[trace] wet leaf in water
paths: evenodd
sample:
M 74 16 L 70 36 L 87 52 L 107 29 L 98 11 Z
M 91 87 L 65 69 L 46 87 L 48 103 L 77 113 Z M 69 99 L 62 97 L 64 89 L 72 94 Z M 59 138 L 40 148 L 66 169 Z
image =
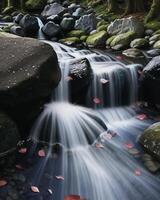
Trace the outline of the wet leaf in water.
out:
M 131 149 L 135 146 L 131 143 L 126 143 L 125 142 L 124 147 L 128 149 Z
M 136 117 L 136 118 L 142 121 L 146 119 L 147 119 L 147 115 L 145 114 L 141 114 Z
M 118 55 L 115 57 L 119 60 L 123 60 L 123 59 L 122 55 Z
M 53 194 L 53 191 L 50 189 L 48 189 L 48 192 L 51 194 Z
M 7 185 L 7 181 L 3 179 L 0 179 L 0 187 L 3 187 Z
M 28 153 L 27 152 L 27 148 L 22 148 L 17 151 L 22 154 Z
M 98 98 L 96 96 L 93 100 L 94 103 L 96 104 L 100 104 L 101 102 L 102 101 Z
M 45 157 L 46 155 L 44 150 L 42 149 L 38 151 L 38 156 L 41 157 Z
M 134 172 L 134 173 L 136 176 L 140 176 L 141 175 L 141 171 L 138 169 L 137 168 Z
M 105 84 L 109 82 L 109 80 L 102 78 L 101 77 L 100 82 L 103 84 Z
M 96 143 L 95 146 L 97 148 L 104 148 L 104 146 L 100 143 Z
M 35 193 L 39 193 L 40 192 L 38 188 L 39 187 L 33 186 L 31 186 L 31 191 Z
M 62 176 L 56 176 L 56 179 L 60 180 L 64 180 L 64 177 Z
M 69 195 L 65 197 L 64 200 L 81 200 L 81 197 L 78 195 Z

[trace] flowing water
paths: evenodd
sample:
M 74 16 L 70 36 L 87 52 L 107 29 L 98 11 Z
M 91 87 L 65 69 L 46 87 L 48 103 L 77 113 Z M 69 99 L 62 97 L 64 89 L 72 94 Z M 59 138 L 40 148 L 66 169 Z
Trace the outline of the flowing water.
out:
M 98 200 L 118 200 L 122 199 L 127 200 L 159 200 L 160 195 L 160 191 L 159 187 L 160 181 L 159 177 L 153 175 L 144 168 L 141 159 L 143 152 L 137 141 L 143 130 L 153 123 L 152 119 L 141 120 L 137 117 L 137 106 L 122 106 L 123 102 L 123 98 L 127 98 L 127 103 L 130 104 L 136 102 L 138 93 L 138 75 L 137 71 L 140 65 L 131 65 L 127 66 L 110 58 L 110 57 L 87 50 L 78 50 L 75 48 L 71 48 L 61 44 L 45 41 L 51 45 L 57 53 L 60 67 L 62 72 L 62 79 L 52 98 L 51 102 L 45 106 L 43 113 L 41 114 L 31 132 L 31 139 L 32 143 L 28 157 L 31 158 L 35 157 L 36 152 L 45 151 L 45 156 L 36 162 L 32 168 L 27 172 L 31 183 L 40 188 L 41 194 L 39 194 L 41 198 L 46 199 L 62 200 L 69 195 L 79 195 L 68 199 L 73 199 Z M 86 99 L 86 104 L 89 108 L 71 104 L 70 99 L 70 90 L 69 83 L 73 79 L 68 79 L 69 75 L 71 61 L 80 58 L 87 58 L 90 63 L 92 69 L 93 75 Z M 140 153 L 132 154 L 129 152 L 133 145 Z M 108 103 L 109 108 L 104 108 L 106 100 Z M 47 191 L 51 192 L 49 198 L 48 195 Z M 30 200 L 30 195 L 26 197 Z

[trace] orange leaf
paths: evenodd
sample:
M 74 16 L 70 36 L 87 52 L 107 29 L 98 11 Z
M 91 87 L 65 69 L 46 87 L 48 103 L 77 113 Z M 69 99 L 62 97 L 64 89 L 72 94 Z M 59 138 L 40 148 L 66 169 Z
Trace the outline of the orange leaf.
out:
M 95 146 L 97 148 L 104 148 L 104 146 L 100 143 L 96 143 Z
M 38 188 L 39 187 L 33 186 L 31 186 L 31 191 L 35 193 L 39 193 L 40 192 Z
M 0 187 L 2 187 L 6 185 L 7 185 L 7 181 L 2 179 L 0 179 Z
M 131 149 L 135 146 L 131 143 L 127 143 L 123 145 L 125 146 L 124 147 L 128 149 Z

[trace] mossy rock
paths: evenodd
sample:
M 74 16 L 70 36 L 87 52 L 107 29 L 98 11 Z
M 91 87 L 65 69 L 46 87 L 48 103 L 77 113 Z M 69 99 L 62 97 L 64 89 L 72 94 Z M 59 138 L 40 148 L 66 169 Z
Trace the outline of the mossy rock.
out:
M 97 28 L 103 25 L 107 25 L 108 23 L 104 20 L 102 20 L 97 23 Z
M 6 7 L 2 12 L 3 15 L 7 15 L 13 13 L 15 10 L 13 6 L 8 6 L 10 7 Z
M 97 33 L 95 33 L 93 34 L 88 37 L 86 41 L 87 45 L 94 47 L 103 46 L 105 46 L 106 40 L 108 35 L 106 31 L 101 31 Z
M 160 29 L 156 31 L 152 34 L 155 35 L 160 34 Z
M 68 33 L 68 37 L 76 37 L 80 38 L 80 37 L 85 35 L 85 32 L 82 30 L 73 30 Z
M 86 42 L 86 41 L 88 37 L 89 36 L 83 35 L 85 36 L 81 36 L 80 39 L 82 42 Z
M 158 21 L 152 21 L 145 24 L 145 26 L 146 29 L 151 29 L 155 31 L 159 30 L 160 28 L 160 22 Z
M 47 0 L 28 0 L 25 5 L 27 6 L 25 7 L 29 10 L 42 10 L 46 4 L 47 2 Z
M 121 48 L 126 47 L 127 47 L 131 44 L 130 43 L 134 38 L 136 34 L 135 32 L 129 31 L 129 32 L 117 35 L 112 41 L 110 45 L 112 46 L 110 47 L 114 47 L 118 45 L 118 46 L 121 45 Z
M 58 41 L 67 45 L 75 45 L 81 43 L 80 39 L 77 37 L 70 37 L 62 39 L 61 39 Z
M 140 140 L 139 140 L 142 145 L 146 151 L 153 155 L 154 156 L 158 159 L 160 160 L 160 122 L 159 122 L 157 123 L 156 123 L 151 126 L 147 129 L 146 129 L 140 138 Z
M 160 40 L 158 41 L 154 44 L 153 48 L 158 49 L 160 49 Z
M 13 18 L 11 16 L 7 15 L 8 16 L 5 16 L 1 19 L 5 22 L 12 22 L 13 20 Z
M 102 25 L 98 27 L 97 30 L 99 32 L 105 30 L 103 31 L 107 31 L 108 25 Z
M 148 40 L 144 38 L 138 38 L 134 40 L 133 40 L 130 45 L 132 48 L 142 48 L 148 46 Z
M 115 39 L 116 36 L 112 36 L 108 38 L 106 42 L 106 46 L 110 46 L 111 42 Z

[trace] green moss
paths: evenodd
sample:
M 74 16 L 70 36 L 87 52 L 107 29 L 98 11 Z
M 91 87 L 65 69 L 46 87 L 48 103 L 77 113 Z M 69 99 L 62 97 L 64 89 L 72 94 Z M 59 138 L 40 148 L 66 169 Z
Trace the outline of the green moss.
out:
M 10 14 L 15 11 L 14 7 L 12 6 L 8 6 L 10 7 L 6 7 L 2 12 L 3 16 L 4 15 Z
M 103 25 L 107 25 L 108 23 L 104 20 L 102 20 L 97 23 L 97 28 Z
M 152 21 L 145 24 L 145 26 L 146 29 L 151 29 L 155 31 L 159 30 L 160 28 L 160 22 L 158 21 Z
M 88 37 L 86 41 L 87 45 L 95 47 L 100 46 L 104 46 L 106 41 L 107 37 L 108 36 L 106 31 L 101 31 L 97 33 L 95 33 L 93 34 Z
M 81 42 L 79 38 L 75 37 L 67 37 L 69 38 L 60 39 L 59 42 L 69 45 L 72 45 L 77 44 Z
M 113 39 L 111 43 L 111 47 L 113 47 L 117 45 L 128 46 L 130 43 L 134 38 L 134 36 L 137 34 L 135 32 L 129 31 L 129 32 L 121 34 L 117 36 Z
M 98 27 L 97 30 L 98 32 L 103 31 L 101 30 L 107 31 L 108 25 L 102 25 Z
M 43 9 L 47 2 L 47 0 L 28 0 L 25 5 L 26 5 L 26 8 L 29 9 L 37 10 L 38 9 Z
M 160 29 L 156 31 L 152 34 L 154 35 L 156 35 L 160 34 Z
M 76 37 L 80 38 L 81 36 L 85 35 L 84 31 L 82 30 L 73 30 L 68 33 L 68 37 Z
M 80 39 L 83 43 L 84 42 L 87 40 L 88 36 L 84 35 L 86 36 L 81 36 Z
M 111 37 L 107 39 L 106 44 L 108 47 L 110 45 L 113 40 L 114 40 L 116 36 L 111 36 Z

